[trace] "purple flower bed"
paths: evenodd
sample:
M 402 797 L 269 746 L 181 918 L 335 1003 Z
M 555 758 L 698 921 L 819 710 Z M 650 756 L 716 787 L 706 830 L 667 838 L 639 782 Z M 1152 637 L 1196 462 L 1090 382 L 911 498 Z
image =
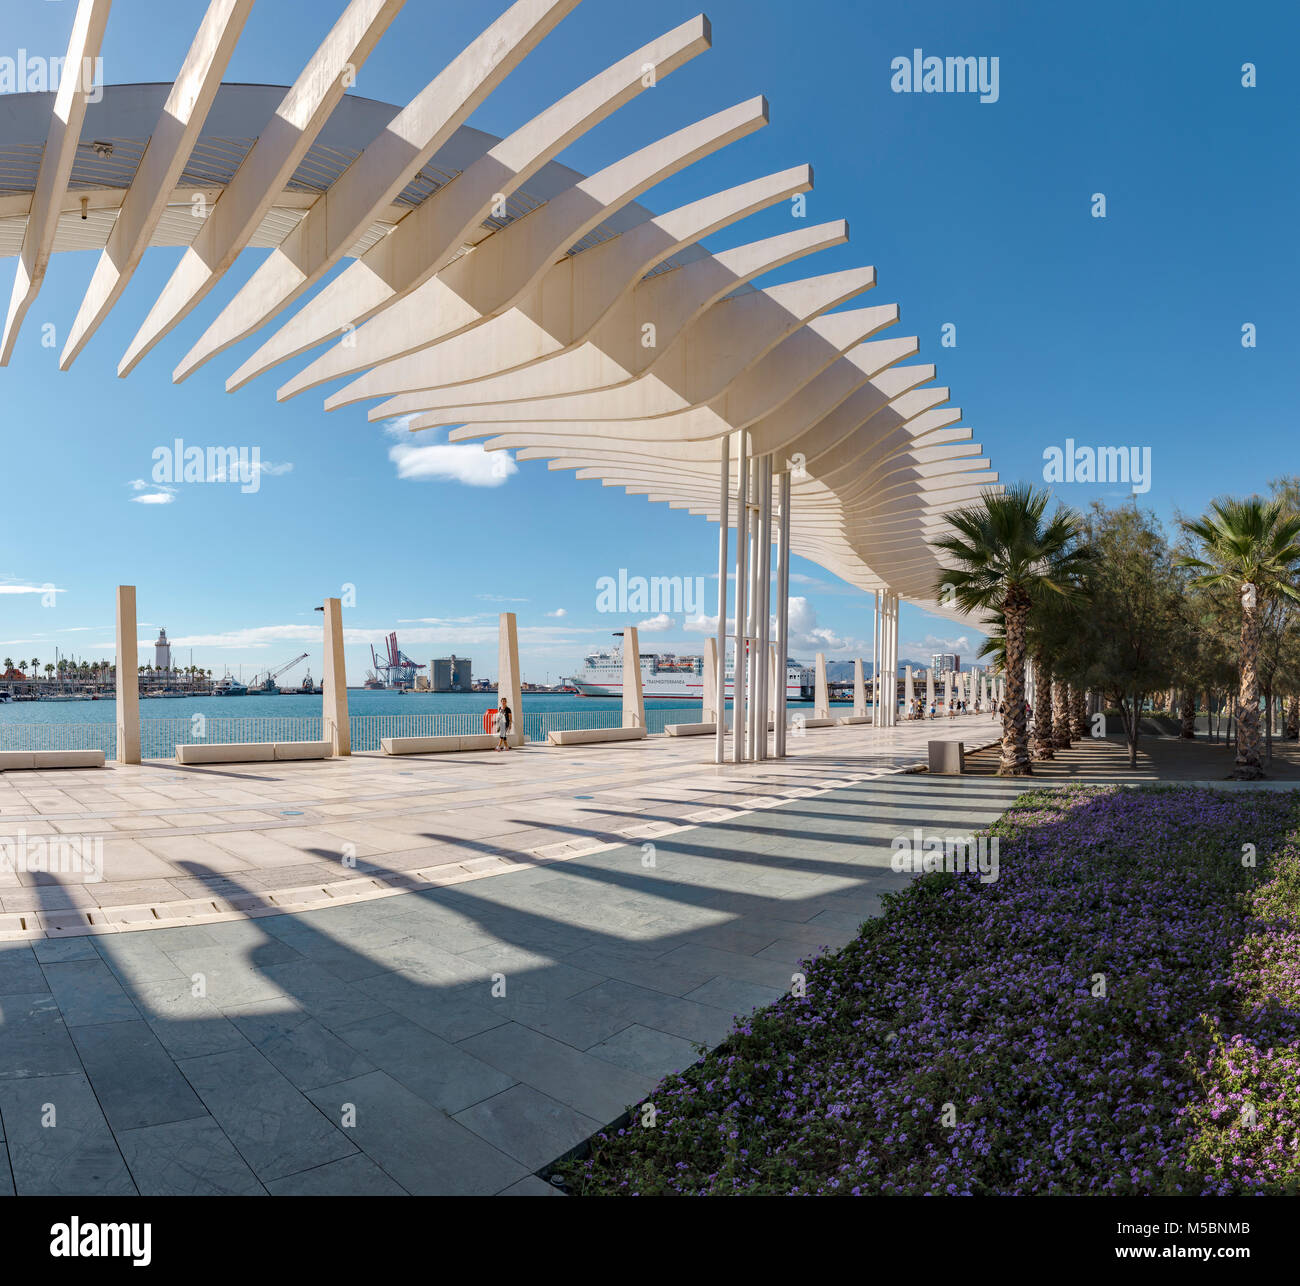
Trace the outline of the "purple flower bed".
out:
M 1001 844 L 998 881 L 938 873 L 916 879 L 845 949 L 806 964 L 807 990 L 741 1019 L 724 1045 L 652 1092 L 653 1126 L 638 1105 L 627 1128 L 595 1137 L 589 1155 L 564 1167 L 572 1189 L 585 1194 L 851 1194 L 1204 1193 L 1297 1191 L 1300 1177 L 1300 849 L 1292 840 L 1300 815 L 1294 793 L 1078 788 L 1026 794 L 991 830 Z M 1255 845 L 1258 866 L 1243 866 L 1243 844 Z

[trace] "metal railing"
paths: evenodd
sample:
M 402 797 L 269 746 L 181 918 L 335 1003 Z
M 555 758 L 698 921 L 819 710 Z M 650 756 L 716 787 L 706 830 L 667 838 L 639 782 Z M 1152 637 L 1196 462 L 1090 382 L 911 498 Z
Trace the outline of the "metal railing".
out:
M 141 720 L 141 755 L 143 759 L 171 759 L 178 744 L 287 742 L 321 740 L 324 736 L 321 716 L 196 716 Z M 460 736 L 484 732 L 484 712 L 450 713 L 414 712 L 407 714 L 350 716 L 352 747 L 355 752 L 378 751 L 383 737 Z M 102 750 L 109 761 L 116 758 L 116 724 L 109 722 L 0 724 L 0 750 Z M 620 727 L 623 719 L 620 707 L 570 711 L 524 712 L 519 722 L 527 739 L 543 742 L 550 731 Z M 697 706 L 664 708 L 652 706 L 645 711 L 647 732 L 661 734 L 668 723 L 699 721 L 701 715 Z

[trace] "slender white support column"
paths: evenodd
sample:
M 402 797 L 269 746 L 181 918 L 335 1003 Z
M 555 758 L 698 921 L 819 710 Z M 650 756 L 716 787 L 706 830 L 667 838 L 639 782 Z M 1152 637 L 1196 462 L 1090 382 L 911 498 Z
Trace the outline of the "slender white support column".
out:
M 786 748 L 787 669 L 789 653 L 788 628 L 789 578 L 790 570 L 790 532 L 791 478 L 788 469 L 781 472 L 778 485 L 778 502 L 780 511 L 778 529 L 778 557 L 777 614 L 778 653 L 776 698 L 774 706 L 774 753 L 776 758 L 785 758 Z
M 930 707 L 934 706 L 936 694 L 935 689 L 935 676 L 933 667 L 928 667 L 926 673 L 926 713 L 928 717 Z
M 829 696 L 826 658 L 824 653 L 818 652 L 816 656 L 815 681 L 815 701 L 814 718 L 819 719 L 829 718 Z
M 725 435 L 720 442 L 720 469 L 718 583 L 718 620 L 715 644 L 716 652 L 715 690 L 713 696 L 716 713 L 715 763 L 722 764 L 725 760 L 726 714 L 726 693 L 728 577 L 728 554 L 730 507 L 730 435 Z
M 865 717 L 867 713 L 867 704 L 863 662 L 861 658 L 854 658 L 854 692 L 853 715 L 859 718 Z
M 757 517 L 758 535 L 756 550 L 761 558 L 757 577 L 759 594 L 756 604 L 758 647 L 755 660 L 758 677 L 758 698 L 755 722 L 755 760 L 766 760 L 768 756 L 768 727 L 772 692 L 770 654 L 771 625 L 772 485 L 772 457 L 769 453 L 760 462 L 758 479 L 760 488 L 759 505 Z
M 896 592 L 891 597 L 892 601 L 891 620 L 890 655 L 887 679 L 888 687 L 888 705 L 890 726 L 897 726 L 898 719 L 897 702 L 897 676 L 899 653 L 899 620 L 900 598 Z
M 759 541 L 759 496 L 763 463 L 760 457 L 751 460 L 748 499 L 749 580 L 747 606 L 746 642 L 748 698 L 747 709 L 747 756 L 752 762 L 758 758 L 757 746 L 762 657 L 758 644 L 758 617 L 761 577 L 761 567 Z
M 703 659 L 701 723 L 716 722 L 718 718 L 718 711 L 714 708 L 717 692 L 718 653 L 716 638 L 707 638 Z
M 953 699 L 953 671 L 945 671 L 945 717 L 951 712 Z
M 742 431 L 737 434 L 737 491 L 735 585 L 736 600 L 735 623 L 735 656 L 733 680 L 732 757 L 734 763 L 743 763 L 745 756 L 747 649 L 745 639 L 746 624 L 748 619 L 747 604 L 748 572 L 748 527 L 749 456 L 746 434 Z
M 350 725 L 347 694 L 343 630 L 341 616 L 341 599 L 328 597 L 324 603 L 324 659 L 322 689 L 322 725 L 323 739 L 331 742 L 331 754 L 335 756 L 351 756 Z
M 524 744 L 522 701 L 522 688 L 517 636 L 517 621 L 515 612 L 506 612 L 499 615 L 498 682 L 498 696 L 506 696 L 512 712 L 512 731 L 509 738 L 509 745 L 515 746 Z
M 882 657 L 880 690 L 881 700 L 882 726 L 889 728 L 892 724 L 893 707 L 896 687 L 893 682 L 894 672 L 891 663 L 893 620 L 893 596 L 891 592 L 886 592 L 883 597 L 882 637 L 881 644 Z
M 622 703 L 622 727 L 645 728 L 645 720 L 638 633 L 636 627 L 626 626 L 623 632 L 622 656 L 623 662 Z
M 880 667 L 880 654 L 881 592 L 877 590 L 874 595 L 873 616 L 873 639 L 871 689 L 872 697 L 872 724 L 877 727 L 881 724 L 879 691 Z
M 913 668 L 910 664 L 905 667 L 905 703 L 908 716 L 912 714 L 915 701 L 915 692 Z
M 141 762 L 139 705 L 138 640 L 136 612 L 136 591 L 134 586 L 118 586 L 116 598 L 116 759 L 119 764 L 137 764 Z
M 776 643 L 769 639 L 768 648 L 768 675 L 767 682 L 768 688 L 767 697 L 768 719 L 775 727 L 775 717 L 776 695 L 778 688 L 778 653 Z M 775 753 L 774 748 L 772 758 Z

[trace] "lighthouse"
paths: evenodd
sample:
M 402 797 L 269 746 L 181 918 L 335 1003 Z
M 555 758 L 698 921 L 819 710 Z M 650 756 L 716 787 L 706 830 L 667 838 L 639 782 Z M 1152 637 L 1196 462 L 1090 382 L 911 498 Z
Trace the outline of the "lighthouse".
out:
M 155 642 L 155 670 L 170 677 L 171 671 L 171 653 L 170 644 L 166 635 L 165 629 L 160 627 L 160 633 L 158 638 Z

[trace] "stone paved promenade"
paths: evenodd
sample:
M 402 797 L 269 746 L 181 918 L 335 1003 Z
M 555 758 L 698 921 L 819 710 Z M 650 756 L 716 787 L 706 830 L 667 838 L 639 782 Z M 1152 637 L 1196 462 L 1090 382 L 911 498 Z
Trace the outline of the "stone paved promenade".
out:
M 700 741 L 489 756 L 183 771 L 164 765 L 63 775 L 7 774 L 0 833 L 24 827 L 119 835 L 103 886 L 20 879 L 3 890 L 6 916 L 35 917 L 0 952 L 0 1193 L 547 1193 L 535 1173 L 727 1033 L 734 1017 L 781 994 L 801 957 L 844 943 L 903 879 L 889 869 L 889 841 L 899 833 L 966 833 L 993 820 L 1022 787 L 986 778 L 938 779 L 901 773 L 933 734 L 987 741 L 989 723 L 972 719 L 941 727 L 811 731 L 788 762 L 716 770 Z M 366 857 L 348 876 L 370 884 L 369 894 L 308 911 L 268 901 L 293 866 L 309 867 L 318 889 L 336 879 L 344 842 Z M 182 912 L 174 924 L 94 923 L 100 906 L 143 905 L 141 883 L 155 906 Z M 395 894 L 393 880 L 409 869 L 447 876 Z

